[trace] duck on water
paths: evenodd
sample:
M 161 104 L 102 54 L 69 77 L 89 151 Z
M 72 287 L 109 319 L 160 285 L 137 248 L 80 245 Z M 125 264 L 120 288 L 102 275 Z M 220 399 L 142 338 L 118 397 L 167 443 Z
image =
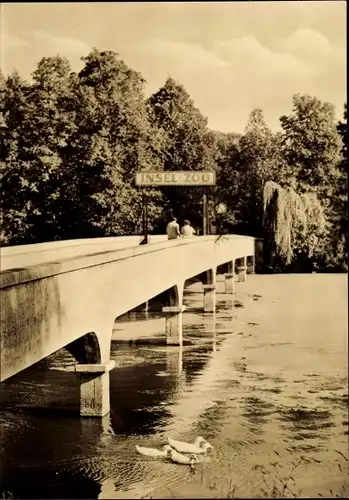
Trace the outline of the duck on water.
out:
M 164 446 L 162 450 L 135 445 L 137 452 L 145 456 L 162 458 L 163 457 L 170 457 L 170 453 L 172 450 L 171 446 L 167 445 Z
M 135 445 L 136 451 L 144 456 L 159 458 L 170 458 L 173 462 L 184 465 L 189 465 L 193 468 L 194 464 L 199 462 L 198 458 L 195 454 L 185 455 L 180 453 L 173 449 L 169 445 L 165 445 L 162 450 Z
M 173 462 L 184 465 L 190 465 L 191 468 L 194 468 L 194 464 L 199 462 L 198 458 L 195 454 L 185 455 L 184 455 L 180 453 L 175 450 L 171 450 L 170 456 Z
M 196 438 L 195 443 L 190 443 L 182 441 L 175 440 L 168 437 L 168 444 L 178 452 L 182 453 L 186 453 L 201 454 L 206 453 L 208 449 L 213 449 L 213 446 L 204 439 L 204 438 L 200 436 Z

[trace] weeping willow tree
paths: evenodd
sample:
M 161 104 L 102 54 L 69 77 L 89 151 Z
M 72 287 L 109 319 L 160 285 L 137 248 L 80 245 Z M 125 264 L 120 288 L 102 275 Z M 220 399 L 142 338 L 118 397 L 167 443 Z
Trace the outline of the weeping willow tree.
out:
M 306 193 L 299 195 L 290 187 L 283 187 L 272 181 L 265 183 L 263 195 L 263 224 L 265 236 L 265 244 L 270 257 L 275 257 L 284 264 L 289 265 L 297 257 L 301 255 L 309 259 L 316 259 L 323 246 L 323 239 L 327 231 L 327 222 L 323 207 L 314 193 Z

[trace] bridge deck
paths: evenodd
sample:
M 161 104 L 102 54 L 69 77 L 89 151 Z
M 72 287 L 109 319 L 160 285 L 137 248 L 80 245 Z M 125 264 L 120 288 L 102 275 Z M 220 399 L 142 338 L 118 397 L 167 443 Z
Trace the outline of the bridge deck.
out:
M 141 236 L 127 236 L 123 237 L 101 238 L 72 240 L 7 247 L 1 248 L 0 252 L 1 258 L 0 268 L 1 272 L 21 268 L 21 269 L 37 265 L 65 259 L 75 257 L 113 250 L 128 248 L 139 245 L 143 237 Z M 166 235 L 152 235 L 149 242 L 151 244 L 167 240 Z

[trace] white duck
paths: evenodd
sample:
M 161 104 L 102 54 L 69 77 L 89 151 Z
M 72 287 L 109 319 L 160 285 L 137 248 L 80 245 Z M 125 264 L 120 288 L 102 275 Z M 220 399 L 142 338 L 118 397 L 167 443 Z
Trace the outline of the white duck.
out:
M 168 437 L 168 441 L 169 445 L 177 451 L 183 453 L 189 453 L 200 454 L 205 453 L 209 448 L 213 449 L 213 446 L 206 441 L 203 437 L 200 436 L 196 438 L 195 443 L 190 443 L 174 440 Z
M 158 457 L 165 457 L 170 456 L 170 452 L 173 451 L 170 445 L 165 445 L 162 450 L 157 449 L 153 448 L 149 448 L 136 445 L 135 446 L 137 452 L 145 456 Z
M 170 455 L 172 461 L 176 463 L 185 465 L 189 465 L 193 468 L 195 463 L 199 462 L 198 458 L 194 453 L 189 456 L 184 455 L 174 450 L 171 450 Z

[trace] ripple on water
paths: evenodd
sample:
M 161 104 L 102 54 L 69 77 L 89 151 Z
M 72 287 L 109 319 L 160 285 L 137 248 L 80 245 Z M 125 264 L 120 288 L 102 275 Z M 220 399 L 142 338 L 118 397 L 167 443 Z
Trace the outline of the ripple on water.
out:
M 285 423 L 285 427 L 292 435 L 293 439 L 299 440 L 310 439 L 319 439 L 319 431 L 325 431 L 335 425 L 332 421 L 332 413 L 328 411 L 322 410 L 302 408 L 287 408 L 289 409 L 279 411 L 279 420 Z M 325 432 L 321 432 L 321 439 L 327 439 L 331 436 Z

